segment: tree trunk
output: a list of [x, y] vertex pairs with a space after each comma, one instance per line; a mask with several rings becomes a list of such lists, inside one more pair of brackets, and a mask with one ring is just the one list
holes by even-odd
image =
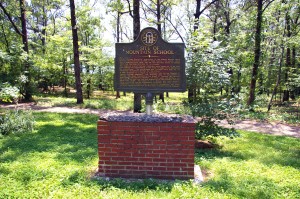
[[195, 16], [194, 31], [196, 31], [198, 29], [199, 25], [199, 19], [201, 14], [200, 10], [201, 6], [201, 0], [196, 0], [196, 11], [194, 15]]
[[[230, 33], [230, 29], [232, 22], [230, 18], [230, 6], [228, 1], [226, 1], [223, 10], [224, 8], [224, 14], [226, 21], [225, 30], [226, 38], [227, 36], [227, 41], [229, 41]], [[228, 87], [227, 89], [226, 87], [227, 93], [228, 96], [229, 92], [231, 97], [234, 97], [235, 90], [234, 85], [234, 75], [233, 77], [234, 71], [232, 67], [230, 67], [228, 71], [228, 73], [230, 76], [231, 88]], [[219, 2], [216, 3], [218, 9], [219, 6]], [[228, 90], [230, 89], [230, 91]]]
[[[134, 40], [136, 40], [140, 32], [140, 11], [139, 13], [140, 1], [138, 0], [134, 0], [133, 3], [133, 26]], [[141, 112], [142, 105], [141, 104], [141, 94], [137, 93], [134, 93], [134, 112], [139, 113], [137, 112]]]
[[[117, 43], [119, 43], [120, 37], [120, 18], [121, 14], [118, 10], [117, 15]], [[116, 92], [116, 99], [120, 98], [120, 92], [118, 89]]]
[[275, 55], [276, 51], [276, 49], [274, 46], [272, 49], [270, 60], [268, 69], [268, 73], [267, 77], [268, 77], [266, 81], [267, 93], [268, 97], [270, 93], [271, 83], [272, 69], [271, 65], [272, 67], [275, 61], [276, 53]]
[[[20, 0], [19, 3], [20, 3], [21, 19], [22, 31], [22, 35], [23, 49], [27, 54], [27, 56], [29, 56], [28, 38], [27, 33], [26, 21], [26, 17], [25, 0]], [[28, 79], [24, 86], [24, 95], [25, 101], [29, 101], [32, 99], [31, 86], [31, 78], [29, 62], [28, 57], [27, 58], [24, 64], [24, 72]]]
[[79, 53], [78, 37], [76, 24], [75, 5], [74, 0], [70, 0], [71, 21], [72, 28], [73, 44], [74, 63], [75, 76], [76, 88], [76, 92], [77, 104], [82, 104], [83, 102], [83, 98], [81, 81], [80, 72], [81, 72], [80, 68]]
[[67, 97], [68, 97], [67, 84], [67, 71], [66, 60], [67, 59], [63, 58], [63, 73], [64, 77], [63, 81], [64, 87], [64, 96]]
[[279, 69], [278, 71], [276, 84], [272, 93], [268, 106], [268, 112], [270, 111], [272, 103], [273, 97], [276, 95], [278, 86], [279, 86], [281, 80], [281, 76], [282, 62], [284, 51], [284, 47], [282, 47], [281, 55], [279, 63]]
[[86, 65], [86, 72], [88, 77], [87, 78], [87, 99], [90, 99], [92, 93], [91, 86], [91, 80], [90, 73], [90, 69], [89, 65]]
[[255, 40], [254, 59], [254, 63], [253, 63], [251, 79], [250, 86], [249, 97], [247, 103], [248, 106], [252, 105], [255, 99], [255, 92], [257, 77], [260, 59], [261, 47], [261, 40], [262, 24], [263, 4], [263, 0], [257, 0], [257, 12], [256, 25]]
[[47, 22], [47, 18], [46, 7], [45, 9], [46, 5], [43, 4], [43, 20], [42, 18], [43, 22], [43, 27], [41, 32], [42, 36], [41, 41], [42, 41], [43, 53], [44, 55], [46, 51], [46, 32]]
[[[283, 92], [283, 96], [282, 100], [283, 102], [288, 101], [289, 101], [289, 83], [289, 79], [288, 81], [289, 76], [289, 72], [291, 65], [291, 50], [289, 46], [287, 46], [286, 55], [286, 59], [285, 76], [285, 84], [286, 86]], [[286, 22], [287, 34], [288, 40], [291, 36], [291, 20], [289, 14], [290, 13], [286, 13]]]
[[156, 12], [157, 20], [157, 28], [159, 33], [161, 34], [162, 31], [161, 26], [161, 4], [160, 0], [157, 0], [157, 4], [156, 2], [157, 8], [157, 14]]
[[[200, 13], [201, 4], [201, 0], [196, 0], [197, 4], [196, 5], [196, 10], [194, 15], [195, 17], [194, 28], [194, 32], [198, 29], [199, 25], [199, 19], [201, 12]], [[190, 103], [194, 101], [196, 94], [196, 85], [192, 82], [191, 82], [188, 88], [188, 100]]]
[[[291, 65], [293, 69], [293, 73], [294, 72], [298, 71], [296, 69], [296, 50], [295, 46], [293, 46], [292, 51]], [[295, 94], [296, 90], [294, 87], [293, 90], [290, 91], [290, 98], [293, 100], [297, 99], [296, 98]]]
[[[160, 36], [162, 32], [161, 23], [161, 4], [160, 0], [157, 0], [156, 7], [157, 5], [157, 14], [156, 12], [157, 20], [157, 27], [158, 31], [160, 34]], [[159, 99], [163, 101], [161, 102], [164, 102], [164, 93], [160, 93], [159, 95]]]
[[218, 15], [213, 16], [215, 17], [213, 23], [213, 40], [216, 41], [217, 41], [216, 35], [217, 33], [217, 24], [218, 20], [217, 22], [218, 18]]

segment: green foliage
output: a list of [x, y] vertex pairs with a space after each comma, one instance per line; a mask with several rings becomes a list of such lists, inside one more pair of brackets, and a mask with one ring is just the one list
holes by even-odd
[[209, 120], [202, 120], [201, 122], [197, 123], [196, 130], [196, 139], [204, 139], [213, 137], [213, 138], [221, 136], [229, 137], [231, 138], [240, 136], [239, 135], [239, 133], [234, 129], [233, 128], [229, 129], [221, 127], [215, 124], [213, 121]]
[[[235, 107], [237, 103], [235, 98], [231, 96], [231, 77], [228, 71], [234, 67], [234, 60], [231, 56], [231, 52], [230, 48], [222, 46], [220, 41], [211, 41], [208, 36], [208, 32], [203, 31], [194, 35], [194, 37], [189, 41], [190, 49], [190, 56], [188, 60], [188, 65], [187, 69], [188, 77], [188, 84], [190, 89], [194, 89], [193, 101], [190, 105], [192, 114], [201, 118], [200, 122], [197, 129], [197, 137], [202, 138], [209, 136], [209, 135], [214, 136], [231, 136], [236, 135], [232, 132], [221, 128], [215, 124], [215, 120], [230, 120], [231, 116], [236, 112]], [[224, 89], [227, 90], [227, 94], [223, 95], [219, 93]]]
[[13, 86], [12, 87], [9, 83], [5, 82], [7, 83], [0, 84], [0, 101], [7, 102], [17, 102], [20, 94], [19, 93], [19, 89], [17, 87]]
[[235, 137], [239, 134], [233, 129], [228, 129], [220, 127], [216, 124], [216, 120], [227, 120], [228, 123], [234, 123], [234, 119], [236, 112], [236, 102], [234, 98], [229, 100], [219, 100], [216, 98], [206, 98], [208, 97], [203, 98], [197, 97], [198, 100], [190, 105], [193, 116], [197, 116], [201, 118], [197, 125], [196, 130], [196, 138], [200, 139], [204, 139], [210, 137], [216, 137], [220, 136]]
[[233, 61], [230, 57], [230, 49], [221, 46], [219, 42], [216, 41], [212, 42], [206, 38], [208, 37], [204, 32], [203, 35], [200, 35], [190, 41], [189, 51], [191, 55], [188, 59], [187, 66], [187, 79], [189, 87], [201, 88], [207, 94], [213, 94], [219, 92], [223, 88], [227, 88], [230, 84], [230, 76], [228, 72], [229, 69], [232, 65]]
[[33, 131], [35, 121], [31, 111], [24, 111], [20, 110], [16, 109], [18, 110], [10, 110], [6, 111], [4, 115], [0, 117], [0, 134], [5, 135], [13, 134], [17, 134], [31, 132]]
[[203, 118], [204, 120], [213, 119], [222, 120], [226, 119], [230, 120], [231, 117], [235, 114], [236, 114], [236, 109], [237, 102], [235, 98], [234, 98], [227, 100], [226, 98], [222, 100], [217, 97], [210, 97], [207, 96], [203, 97], [198, 97], [196, 101], [190, 104], [191, 109], [192, 113], [193, 116], [197, 116]]

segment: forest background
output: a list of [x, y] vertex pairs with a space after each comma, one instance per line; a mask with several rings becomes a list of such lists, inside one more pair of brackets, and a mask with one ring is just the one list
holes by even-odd
[[[241, 1], [229, 0], [189, 0], [185, 1], [155, 0], [116, 0], [112, 1], [98, 0], [82, 0], [78, 1], [54, 0], [36, 0], [26, 1], [0, 0], [0, 99], [5, 102], [16, 100], [33, 100], [33, 96], [40, 92], [48, 93], [56, 86], [63, 88], [63, 95], [69, 97], [71, 89], [76, 88], [77, 104], [83, 103], [83, 99], [91, 98], [95, 90], [108, 90], [113, 91], [114, 63], [114, 42], [132, 42], [140, 29], [149, 26], [157, 28], [165, 40], [169, 42], [184, 42], [186, 47], [187, 98], [184, 103], [190, 107], [193, 115], [204, 116], [209, 119], [203, 122], [211, 122], [211, 117], [223, 119], [241, 110], [249, 112], [264, 110], [269, 111], [273, 105], [291, 107], [299, 106], [300, 84], [299, 36], [300, 24], [300, 5], [299, 0], [245, 0]], [[135, 104], [139, 104], [140, 97], [135, 96]], [[134, 106], [135, 111], [139, 112], [142, 108]], [[116, 98], [121, 97], [120, 93], [116, 91]], [[160, 99], [164, 102], [164, 95], [160, 94]]]

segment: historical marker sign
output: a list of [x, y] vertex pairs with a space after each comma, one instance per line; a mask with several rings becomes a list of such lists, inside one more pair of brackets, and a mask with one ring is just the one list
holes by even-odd
[[185, 64], [184, 51], [184, 43], [169, 43], [163, 40], [157, 30], [153, 28], [145, 28], [140, 32], [138, 39], [131, 43], [116, 43], [115, 74], [115, 83], [114, 81], [115, 90], [124, 91], [130, 91], [142, 93], [153, 92], [151, 93], [164, 92], [184, 92], [186, 89]]

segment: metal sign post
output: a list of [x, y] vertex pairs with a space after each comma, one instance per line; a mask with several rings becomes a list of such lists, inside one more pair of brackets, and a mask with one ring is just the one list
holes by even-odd
[[146, 94], [146, 114], [148, 115], [152, 115], [153, 113], [153, 94], [149, 92]]

